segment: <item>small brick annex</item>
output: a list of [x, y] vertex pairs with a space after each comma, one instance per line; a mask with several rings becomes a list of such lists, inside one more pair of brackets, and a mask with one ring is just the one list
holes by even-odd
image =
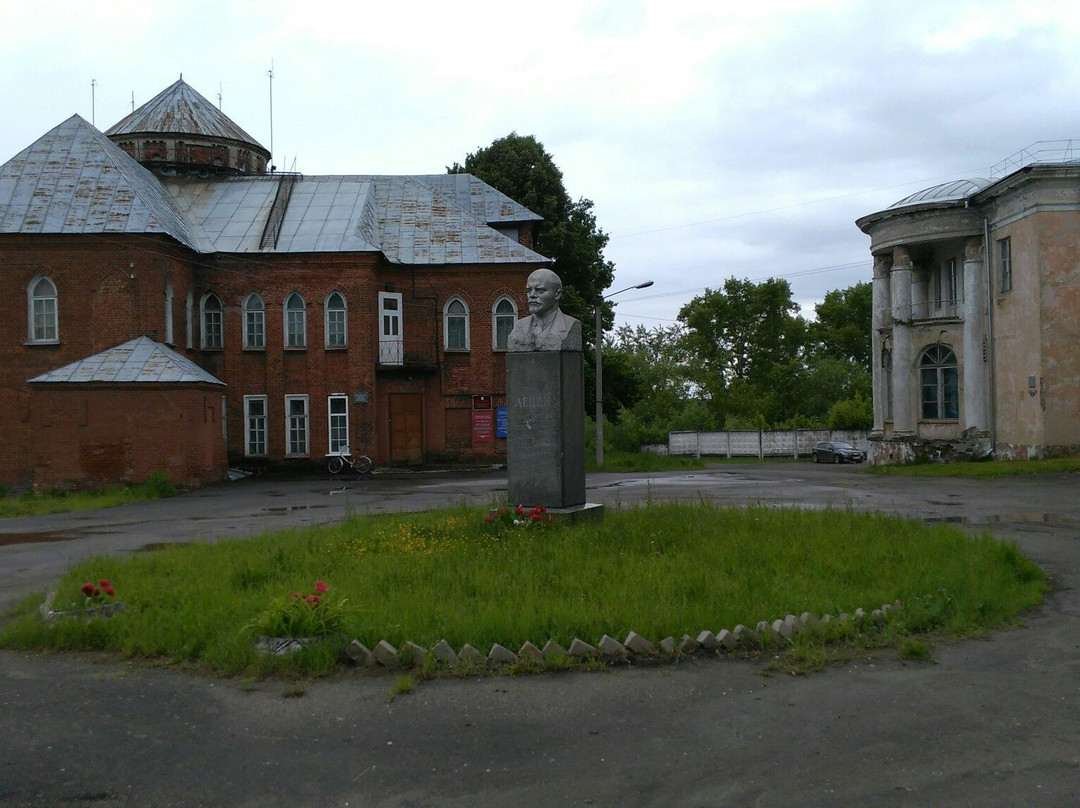
[[[525, 312], [524, 287], [528, 273], [551, 262], [531, 249], [540, 218], [474, 177], [464, 175], [304, 177], [300, 175], [238, 174], [235, 167], [184, 165], [194, 152], [178, 152], [169, 165], [146, 168], [87, 122], [75, 115], [0, 167], [0, 259], [9, 292], [0, 299], [0, 408], [8, 435], [0, 447], [0, 485], [12, 487], [64, 486], [141, 480], [157, 468], [190, 485], [223, 477], [228, 468], [325, 467], [327, 455], [347, 449], [382, 466], [499, 461], [506, 446], [493, 427], [495, 409], [505, 404], [505, 353], [496, 343], [495, 310]], [[37, 386], [29, 380], [143, 335], [169, 348], [223, 382], [225, 389]], [[453, 338], [447, 334], [447, 306], [466, 312], [455, 321]], [[180, 81], [169, 91], [209, 104]], [[258, 317], [260, 339], [249, 340], [252, 317]], [[290, 321], [302, 336], [287, 346]], [[246, 305], [255, 298], [262, 304], [254, 315]]]

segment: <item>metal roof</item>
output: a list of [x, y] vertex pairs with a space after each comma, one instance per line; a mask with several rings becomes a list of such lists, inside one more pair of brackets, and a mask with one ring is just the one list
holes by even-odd
[[413, 178], [441, 195], [452, 200], [460, 207], [488, 224], [534, 222], [543, 221], [542, 217], [471, 174], [440, 174], [438, 175], [418, 175]]
[[164, 233], [194, 250], [198, 240], [190, 225], [174, 206], [168, 194], [154, 175], [137, 163], [80, 116], [74, 115], [39, 139], [0, 167], [0, 233]]
[[[489, 225], [539, 219], [535, 215], [471, 175], [423, 176], [349, 175], [306, 177], [284, 174], [197, 177], [191, 176], [159, 176], [147, 170], [81, 117], [76, 114], [0, 167], [0, 233], [94, 234], [99, 233], [161, 233], [200, 253], [315, 252], [382, 252], [391, 263], [423, 265], [485, 263], [543, 264], [549, 260]], [[292, 186], [276, 242], [264, 246], [262, 237], [282, 183]]]
[[[548, 259], [496, 231], [413, 176], [331, 175], [299, 178], [294, 182], [276, 246], [267, 252], [382, 252], [391, 263], [410, 264], [511, 263], [544, 263]], [[279, 175], [204, 178], [160, 177], [178, 210], [189, 218], [200, 236], [200, 252], [250, 253], [263, 251], [259, 243], [280, 183], [286, 180]]]
[[909, 196], [889, 206], [889, 210], [918, 204], [961, 200], [981, 190], [991, 184], [991, 180], [983, 178], [970, 178], [952, 181], [927, 188]]
[[108, 136], [120, 136], [146, 133], [199, 135], [205, 137], [245, 142], [269, 156], [268, 150], [260, 144], [204, 97], [183, 81], [183, 77], [104, 132]]
[[110, 349], [30, 379], [31, 383], [151, 383], [180, 384], [203, 383], [225, 386], [221, 381], [190, 360], [169, 348], [145, 336], [141, 336]]

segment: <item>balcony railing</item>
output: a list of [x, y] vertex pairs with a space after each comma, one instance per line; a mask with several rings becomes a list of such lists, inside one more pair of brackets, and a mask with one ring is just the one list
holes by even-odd
[[911, 304], [910, 316], [912, 321], [928, 320], [963, 319], [963, 300], [942, 300], [940, 301], [929, 301]]
[[434, 343], [429, 340], [379, 340], [379, 366], [384, 367], [435, 367], [438, 362], [437, 354]]

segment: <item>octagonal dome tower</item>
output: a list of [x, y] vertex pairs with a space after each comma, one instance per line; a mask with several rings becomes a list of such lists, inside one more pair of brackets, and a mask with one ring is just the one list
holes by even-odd
[[133, 158], [152, 170], [165, 174], [227, 174], [266, 173], [271, 153], [183, 80], [179, 80], [108, 129], [105, 134]]

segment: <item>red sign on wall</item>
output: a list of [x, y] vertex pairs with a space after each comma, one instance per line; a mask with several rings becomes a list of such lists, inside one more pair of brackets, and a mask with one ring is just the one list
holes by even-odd
[[493, 442], [494, 434], [494, 413], [490, 410], [480, 410], [472, 412], [472, 423], [473, 431], [472, 438], [474, 443], [489, 443]]

